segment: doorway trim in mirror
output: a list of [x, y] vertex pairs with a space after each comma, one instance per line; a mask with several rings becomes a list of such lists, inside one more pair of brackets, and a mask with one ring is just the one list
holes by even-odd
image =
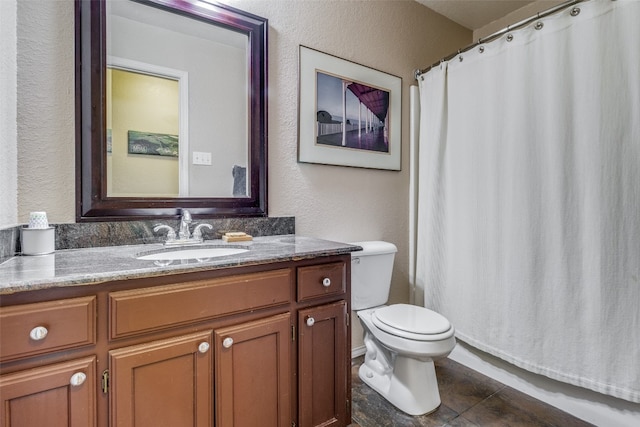
[[208, 217], [236, 217], [267, 216], [267, 42], [268, 20], [219, 3], [214, 4], [198, 0], [134, 0], [137, 2], [247, 35], [248, 39], [248, 71], [249, 85], [247, 92], [249, 99], [248, 135], [249, 161], [247, 173], [249, 195], [245, 197], [203, 198], [159, 198], [107, 197], [106, 155], [106, 70], [107, 66], [106, 43], [106, 0], [75, 0], [76, 100], [76, 222], [104, 221], [179, 217], [181, 209], [188, 209], [192, 214]]
[[[189, 142], [188, 115], [189, 105], [188, 72], [146, 63], [113, 56], [107, 56], [107, 68], [111, 70], [112, 75], [116, 72], [125, 72], [131, 75], [136, 75], [140, 78], [154, 79], [158, 78], [177, 82], [179, 100], [176, 108], [179, 117], [178, 136], [179, 143], [178, 150], [179, 163], [178, 172], [178, 196], [187, 198], [189, 194]], [[111, 185], [113, 182], [107, 179], [107, 195], [120, 197]], [[114, 101], [113, 94], [107, 89], [106, 99], [111, 98], [112, 106]], [[107, 153], [111, 152], [111, 145], [107, 141]], [[107, 177], [111, 172], [107, 164]], [[107, 128], [108, 140], [110, 130]], [[107, 119], [107, 126], [110, 120]]]

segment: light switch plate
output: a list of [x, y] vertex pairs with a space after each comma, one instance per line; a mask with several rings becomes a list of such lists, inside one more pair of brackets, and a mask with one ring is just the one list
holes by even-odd
[[193, 154], [193, 164], [196, 165], [211, 165], [212, 163], [212, 154], [209, 152], [198, 152], [194, 151]]

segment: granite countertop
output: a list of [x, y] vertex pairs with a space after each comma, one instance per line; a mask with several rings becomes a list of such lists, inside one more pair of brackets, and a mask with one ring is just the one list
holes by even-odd
[[354, 245], [294, 235], [279, 235], [273, 236], [257, 237], [247, 242], [228, 243], [221, 240], [207, 240], [201, 245], [244, 248], [249, 250], [244, 253], [201, 260], [149, 261], [135, 259], [141, 254], [156, 251], [175, 249], [179, 247], [168, 248], [160, 244], [117, 246], [79, 249], [59, 250], [52, 254], [39, 256], [16, 256], [0, 264], [0, 295], [59, 287], [90, 285], [114, 280], [133, 279], [224, 268], [312, 258], [320, 256], [347, 254], [360, 248]]

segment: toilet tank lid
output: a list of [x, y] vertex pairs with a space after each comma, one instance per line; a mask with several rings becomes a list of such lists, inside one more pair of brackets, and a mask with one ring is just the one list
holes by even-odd
[[397, 252], [397, 247], [393, 244], [388, 242], [380, 241], [363, 241], [361, 242], [353, 242], [352, 244], [363, 248], [363, 250], [359, 251], [352, 252], [352, 256], [375, 255], [395, 253]]

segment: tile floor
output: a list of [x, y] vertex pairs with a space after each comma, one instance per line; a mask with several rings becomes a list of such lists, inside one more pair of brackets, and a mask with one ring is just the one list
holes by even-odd
[[468, 368], [449, 359], [443, 359], [436, 362], [436, 374], [438, 378], [442, 404], [437, 410], [430, 414], [416, 417], [409, 416], [398, 410], [360, 380], [358, 376], [358, 368], [363, 360], [363, 356], [352, 360], [352, 407], [353, 427], [391, 427], [410, 426], [423, 427], [442, 426], [459, 427], [463, 426], [516, 427], [583, 427], [592, 425]]

